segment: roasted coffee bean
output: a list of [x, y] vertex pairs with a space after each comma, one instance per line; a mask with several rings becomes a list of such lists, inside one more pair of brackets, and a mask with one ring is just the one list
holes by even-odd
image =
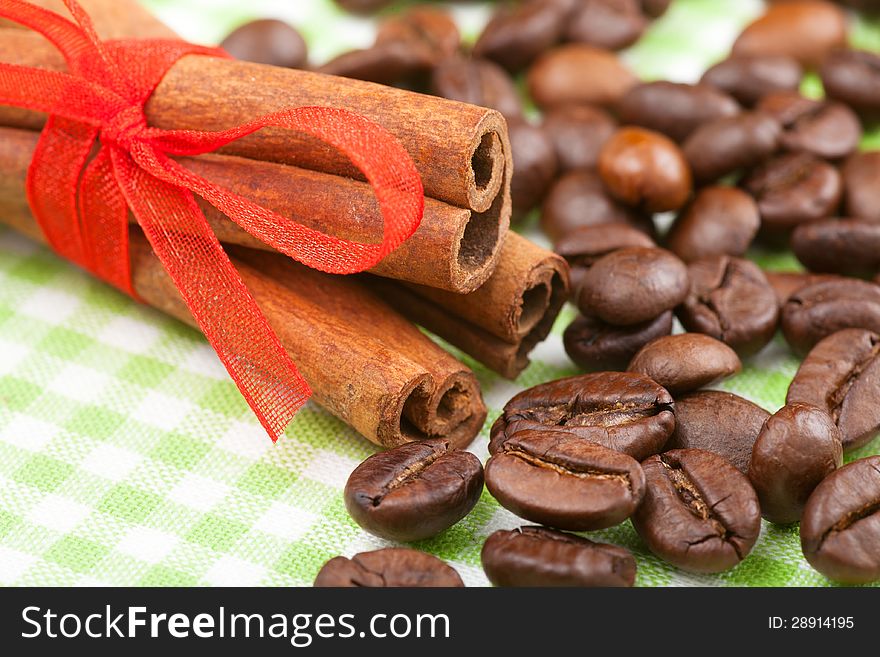
[[829, 54], [823, 62], [820, 71], [824, 89], [828, 97], [844, 103], [868, 119], [875, 120], [880, 112], [880, 53], [860, 50], [838, 50]]
[[767, 420], [753, 447], [748, 474], [759, 498], [762, 515], [771, 522], [783, 524], [799, 521], [808, 497], [818, 484], [842, 464], [841, 433], [828, 413], [816, 406], [800, 403], [792, 403], [785, 406]]
[[629, 456], [563, 431], [521, 430], [502, 440], [485, 466], [486, 487], [500, 504], [517, 515], [531, 521], [560, 529], [582, 531], [606, 528], [618, 524], [633, 514], [644, 496], [644, 475], [638, 462]]
[[662, 212], [677, 209], [684, 205], [691, 193], [692, 181], [691, 171], [682, 152], [675, 143], [659, 133], [636, 127], [626, 127], [618, 130], [605, 144], [600, 153], [598, 166], [601, 178], [612, 195], [631, 206], [642, 208], [648, 212]]
[[306, 43], [298, 31], [287, 23], [277, 20], [266, 19], [249, 22], [239, 27], [222, 40], [221, 47], [236, 59], [270, 65], [291, 68], [302, 68], [306, 66], [308, 52]]
[[856, 154], [849, 158], [842, 168], [846, 211], [849, 216], [880, 222], [880, 151], [871, 151]]
[[852, 153], [857, 149], [862, 136], [862, 129], [858, 117], [847, 106], [837, 102], [816, 100], [807, 98], [794, 91], [783, 91], [766, 95], [758, 105], [758, 109], [770, 115], [780, 123], [783, 129], [780, 139], [781, 148], [791, 151], [805, 151], [826, 159], [840, 159]]
[[666, 389], [673, 395], [677, 395], [704, 387], [737, 373], [743, 368], [739, 358], [729, 346], [711, 337], [696, 333], [685, 333], [661, 337], [649, 342], [635, 354], [628, 366], [628, 371], [644, 374]]
[[392, 41], [410, 43], [415, 48], [423, 48], [430, 51], [434, 66], [453, 56], [458, 52], [461, 41], [459, 30], [453, 18], [448, 12], [425, 6], [415, 6], [399, 14], [388, 17], [378, 25], [376, 44]]
[[542, 201], [554, 179], [557, 169], [556, 157], [552, 142], [544, 130], [523, 120], [508, 121], [509, 134], [514, 165], [514, 171], [511, 183], [511, 193], [514, 219], [521, 219]]
[[493, 454], [502, 450], [505, 441], [523, 431], [528, 431], [555, 436], [567, 435], [642, 459], [661, 450], [675, 426], [671, 397], [667, 391], [643, 375], [623, 372], [600, 372], [572, 377], [541, 384], [518, 394], [507, 403], [502, 414], [491, 428], [489, 451]]
[[695, 85], [676, 83], [665, 81], [653, 81], [639, 84], [631, 88], [621, 99], [618, 110], [621, 123], [641, 126], [661, 133], [678, 142], [682, 142], [700, 125], [719, 118], [736, 115], [740, 110], [738, 103], [730, 96], [708, 85]]
[[830, 335], [819, 342], [807, 355], [790, 385], [787, 396], [787, 403], [802, 402], [818, 406], [826, 410], [840, 429], [844, 449], [848, 451], [864, 445], [875, 437], [880, 429], [880, 406], [876, 403], [880, 395], [880, 336], [873, 332], [862, 329], [844, 329]]
[[732, 187], [712, 186], [701, 189], [676, 219], [667, 236], [667, 247], [685, 262], [690, 262], [703, 258], [722, 255], [743, 256], [754, 239], [760, 226], [760, 217], [756, 203], [747, 193]]
[[729, 58], [709, 68], [701, 78], [701, 82], [715, 87], [726, 92], [747, 107], [753, 106], [767, 94], [777, 91], [794, 91], [798, 89], [803, 76], [803, 69], [794, 58], [784, 55], [756, 55]]
[[735, 394], [718, 391], [709, 390], [690, 393], [676, 399], [676, 428], [666, 446], [666, 450], [695, 448], [712, 452], [722, 457], [743, 473], [747, 474], [753, 446], [766, 420], [771, 415], [759, 406]]
[[585, 105], [569, 105], [553, 109], [544, 115], [543, 126], [554, 145], [561, 171], [595, 168], [598, 162], [600, 150], [618, 127], [615, 121], [605, 110]]
[[775, 157], [754, 170], [742, 183], [744, 188], [755, 197], [761, 215], [763, 227], [772, 230], [789, 230], [800, 224], [821, 219], [833, 215], [838, 208], [842, 194], [842, 179], [836, 168], [824, 161], [807, 153], [790, 153]]
[[614, 53], [582, 44], [568, 44], [548, 51], [539, 58], [530, 69], [527, 78], [528, 89], [532, 98], [539, 107], [546, 108], [567, 104], [583, 104], [614, 107], [625, 92], [637, 82], [637, 78]]
[[[572, 292], [572, 301], [576, 299], [585, 274], [595, 261], [616, 250], [634, 247], [655, 247], [653, 240], [644, 232], [624, 223], [609, 223], [581, 227], [570, 231], [558, 240], [555, 247], [556, 252], [565, 258], [570, 266], [570, 288]], [[610, 367], [601, 369], [622, 369]]]
[[781, 313], [783, 307], [790, 297], [796, 292], [803, 288], [816, 283], [828, 280], [838, 280], [840, 277], [834, 275], [822, 274], [815, 274], [800, 272], [775, 272], [765, 271], [764, 273], [776, 296]]
[[608, 193], [598, 174], [594, 171], [583, 170], [566, 173], [552, 185], [544, 201], [540, 221], [541, 228], [553, 242], [557, 242], [569, 233], [582, 227], [615, 223], [626, 224], [649, 234], [653, 234], [653, 224], [648, 216], [620, 203]]
[[701, 183], [711, 183], [728, 174], [755, 166], [767, 159], [776, 151], [782, 127], [771, 117], [765, 114], [756, 112], [745, 112], [735, 116], [722, 118], [703, 124], [695, 130], [683, 144], [682, 150], [693, 172], [694, 178]]
[[343, 557], [336, 557], [326, 562], [317, 575], [314, 583], [314, 587], [464, 587], [463, 583], [457, 572], [444, 562], [430, 554], [407, 548], [384, 548], [378, 550], [356, 554], [350, 559]]
[[775, 294], [763, 273], [753, 262], [725, 255], [696, 261], [688, 266], [692, 289], [676, 312], [682, 324], [688, 331], [707, 334], [729, 345], [742, 357], [756, 353], [769, 342], [776, 330], [778, 317], [778, 306]]
[[821, 282], [801, 289], [790, 297], [783, 308], [781, 319], [781, 327], [786, 340], [796, 354], [804, 355], [822, 339], [845, 328], [861, 328], [880, 333], [880, 286], [862, 280], [846, 278], [841, 280]]
[[576, 303], [583, 314], [596, 317], [610, 324], [625, 326], [646, 322], [681, 303], [689, 293], [690, 284], [687, 266], [673, 254], [663, 249], [636, 247], [615, 251], [597, 260], [584, 275]]
[[632, 519], [633, 526], [654, 554], [683, 570], [701, 573], [715, 573], [732, 568], [748, 555], [757, 540], [760, 529], [760, 510], [757, 497], [747, 477], [717, 455], [698, 449], [681, 449], [650, 457], [642, 465], [647, 482], [645, 498]]
[[565, 36], [567, 40], [611, 50], [619, 50], [635, 43], [640, 37], [647, 26], [647, 20], [642, 11], [639, 0], [581, 0], [568, 22]]
[[498, 530], [488, 537], [481, 551], [481, 562], [488, 578], [495, 586], [512, 587], [633, 587], [636, 574], [636, 562], [632, 554], [624, 548], [604, 543], [597, 543], [579, 536], [535, 526], [526, 526], [513, 530]]
[[670, 5], [672, 0], [641, 0], [642, 9], [648, 17], [657, 18], [663, 15], [667, 10]]
[[845, 44], [847, 39], [847, 21], [843, 11], [831, 3], [814, 0], [798, 0], [771, 5], [764, 14], [746, 27], [736, 40], [732, 48], [733, 56], [752, 55], [789, 55], [807, 67], [817, 67], [830, 51]]
[[792, 233], [791, 246], [796, 256], [809, 270], [819, 272], [830, 272], [854, 276], [871, 276], [880, 271], [880, 223], [861, 219], [828, 219], [801, 225]]
[[506, 71], [493, 62], [486, 60], [473, 59], [462, 57], [450, 57], [434, 68], [431, 78], [431, 91], [436, 95], [453, 100], [495, 109], [510, 120], [519, 119], [523, 114], [522, 103], [513, 81]]
[[370, 48], [346, 52], [332, 59], [317, 69], [321, 73], [389, 85], [405, 83], [425, 74], [434, 65], [431, 55], [425, 48], [415, 48], [407, 42], [390, 41], [381, 44], [377, 44]]
[[595, 318], [579, 316], [567, 327], [563, 335], [563, 342], [566, 352], [575, 364], [586, 371], [607, 371], [624, 370], [637, 351], [656, 338], [671, 334], [674, 314], [668, 310], [656, 318], [643, 323], [624, 327], [613, 326]]
[[808, 500], [801, 519], [800, 534], [804, 556], [813, 567], [828, 578], [848, 584], [861, 584], [880, 580], [880, 459], [880, 454], [849, 463], [830, 475], [817, 486]]
[[351, 474], [345, 486], [344, 496], [346, 507], [354, 520], [367, 531], [383, 538], [406, 542], [432, 537], [450, 527], [467, 515], [478, 501], [483, 485], [483, 470], [480, 460], [469, 452], [457, 450], [445, 439], [434, 439], [406, 444], [372, 456], [359, 465]]

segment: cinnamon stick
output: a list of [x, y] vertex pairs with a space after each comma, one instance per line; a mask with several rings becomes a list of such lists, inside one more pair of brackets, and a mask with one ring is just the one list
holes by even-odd
[[[173, 39], [177, 37], [174, 31], [156, 18], [138, 2], [127, 0], [77, 0], [89, 15], [99, 36], [104, 40], [136, 37], [143, 38]], [[27, 0], [32, 4], [50, 10], [72, 20], [63, 0]], [[0, 19], [0, 28], [22, 28], [20, 24], [4, 19]]]

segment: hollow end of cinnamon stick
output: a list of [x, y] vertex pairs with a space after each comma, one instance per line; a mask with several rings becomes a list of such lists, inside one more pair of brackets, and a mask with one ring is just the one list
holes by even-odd
[[474, 399], [481, 399], [479, 388], [472, 374], [454, 373], [444, 381], [431, 386], [429, 382], [419, 382], [404, 399], [397, 427], [390, 426], [379, 434], [382, 444], [391, 447], [403, 443], [441, 437], [449, 440], [456, 448], [463, 449], [470, 444], [484, 423], [487, 415], [487, 410], [484, 405], [475, 406]]

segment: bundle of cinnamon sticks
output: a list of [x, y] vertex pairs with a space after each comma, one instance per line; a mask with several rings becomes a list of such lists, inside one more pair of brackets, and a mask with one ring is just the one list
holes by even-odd
[[[373, 442], [387, 447], [429, 437], [445, 437], [461, 447], [469, 443], [481, 428], [487, 415], [476, 377], [470, 370], [431, 341], [413, 323], [422, 325], [506, 377], [515, 378], [528, 363], [528, 352], [546, 336], [567, 295], [568, 277], [566, 262], [509, 231], [511, 158], [505, 120], [492, 110], [349, 79], [204, 56], [186, 56], [172, 67], [145, 106], [148, 123], [163, 129], [221, 130], [287, 106], [320, 105], [348, 109], [376, 122], [396, 136], [410, 154], [422, 178], [426, 196], [424, 219], [415, 234], [365, 276], [343, 277], [319, 273], [276, 253], [205, 202], [202, 209], [270, 324], [314, 391], [315, 400]], [[383, 219], [371, 189], [346, 159], [325, 145], [295, 132], [267, 128], [212, 154], [178, 160], [188, 169], [269, 209], [323, 232], [363, 242], [381, 240]], [[0, 106], [0, 221], [37, 240], [45, 241], [26, 201], [25, 178], [46, 115]], [[136, 225], [130, 228], [133, 286], [142, 301], [191, 324], [190, 313]], [[103, 38], [175, 36], [131, 0], [80, 0]], [[6, 24], [0, 26], [0, 62], [64, 71], [64, 60], [41, 35]], [[66, 14], [62, 0], [39, 0], [35, 4]]]

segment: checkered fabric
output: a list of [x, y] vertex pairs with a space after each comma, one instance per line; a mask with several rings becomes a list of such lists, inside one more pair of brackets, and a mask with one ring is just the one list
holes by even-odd
[[[0, 230], [0, 585], [308, 585], [326, 559], [388, 545], [360, 530], [346, 514], [341, 492], [349, 471], [377, 448], [317, 406], [310, 403], [273, 447], [200, 334], [132, 301], [9, 230]], [[721, 58], [741, 25], [762, 8], [755, 0], [675, 0], [672, 9], [625, 58], [646, 78], [694, 79], [708, 63]], [[287, 18], [302, 28], [318, 61], [344, 48], [370, 43], [371, 22], [341, 14], [330, 1], [151, 0], [146, 3], [188, 39], [209, 43], [243, 20], [268, 14]], [[765, 525], [753, 555], [735, 569], [713, 577], [683, 574], [648, 554], [628, 522], [589, 536], [623, 545], [638, 555], [638, 585], [829, 585], [806, 564], [800, 552], [797, 528]], [[484, 538], [495, 530], [522, 524], [485, 493], [472, 514], [437, 538], [414, 545], [450, 562], [470, 585], [487, 585], [478, 560]], [[504, 381], [465, 357], [481, 380], [490, 412], [488, 427], [508, 398], [525, 387], [577, 372], [562, 351], [561, 331], [575, 313], [567, 307], [550, 338], [535, 351], [533, 365], [514, 383]], [[797, 364], [780, 338], [745, 365], [743, 373], [722, 385], [775, 411], [781, 404]], [[485, 5], [469, 4], [454, 8], [466, 34], [475, 35], [488, 12]], [[880, 48], [880, 25], [856, 24], [855, 35], [859, 45]], [[789, 254], [756, 254], [763, 264], [785, 269], [797, 266]], [[476, 454], [486, 459], [486, 429], [472, 446]], [[878, 440], [848, 458], [880, 452]], [[865, 140], [880, 144], [880, 133]]]

